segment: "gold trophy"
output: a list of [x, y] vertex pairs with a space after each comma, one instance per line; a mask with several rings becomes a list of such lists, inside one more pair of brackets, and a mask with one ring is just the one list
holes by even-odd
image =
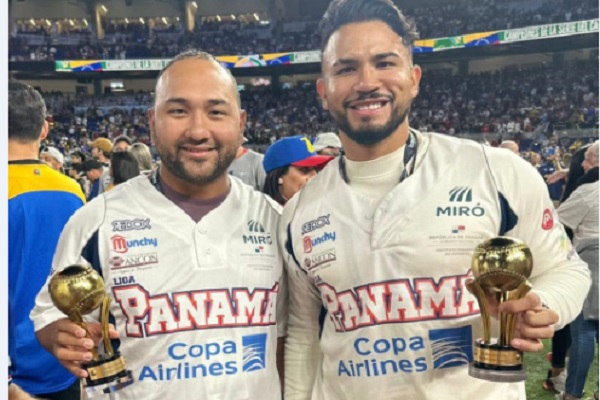
[[102, 336], [105, 354], [99, 354], [96, 348], [92, 349], [92, 360], [81, 364], [82, 368], [87, 371], [88, 376], [85, 380], [85, 389], [88, 397], [94, 397], [100, 395], [110, 394], [132, 384], [134, 380], [131, 371], [126, 369], [125, 360], [118, 351], [114, 351], [109, 336], [109, 308], [111, 300], [105, 293], [104, 281], [100, 275], [89, 266], [74, 265], [68, 267], [54, 275], [50, 280], [49, 289], [52, 301], [57, 308], [68, 316], [69, 320], [83, 328], [86, 332], [86, 337], [92, 339], [82, 316], [88, 314], [101, 307], [101, 318]]
[[467, 284], [467, 288], [477, 299], [483, 321], [484, 337], [474, 341], [473, 361], [469, 367], [469, 375], [476, 378], [497, 382], [517, 382], [526, 380], [526, 374], [523, 364], [523, 353], [509, 345], [512, 340], [517, 316], [513, 314], [500, 313], [498, 317], [500, 325], [500, 334], [498, 339], [492, 339], [490, 326], [491, 318], [488, 301], [485, 296], [494, 297], [498, 304], [508, 301], [522, 298], [530, 291], [531, 286], [527, 279], [531, 273], [533, 264], [531, 251], [524, 243], [516, 239], [508, 237], [497, 237], [486, 241], [477, 246], [472, 257], [472, 270], [475, 280]]

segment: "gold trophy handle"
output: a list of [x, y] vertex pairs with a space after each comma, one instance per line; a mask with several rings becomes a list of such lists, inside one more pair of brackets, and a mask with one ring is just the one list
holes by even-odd
[[106, 353], [110, 356], [114, 356], [114, 350], [111, 343], [109, 335], [109, 312], [110, 308], [111, 298], [107, 296], [104, 296], [101, 311], [101, 322], [103, 341]]
[[483, 338], [485, 344], [491, 344], [491, 337], [490, 316], [485, 293], [483, 289], [479, 283], [476, 280], [466, 283], [466, 286], [469, 292], [475, 296], [478, 302], [483, 322], [484, 337]]
[[[76, 310], [72, 310], [69, 314], [68, 317], [71, 322], [73, 322], [85, 330], [86, 334], [86, 338], [87, 338], [93, 341], [93, 340], [89, 331], [84, 321], [80, 312]], [[91, 351], [92, 353], [92, 360], [98, 361], [98, 355], [96, 347], [92, 347]]]
[[[506, 335], [506, 339], [507, 341], [506, 345], [510, 345], [510, 343], [514, 337], [514, 332], [516, 321], [517, 314], [506, 314], [506, 323], [504, 331]], [[517, 300], [524, 297], [532, 288], [531, 284], [525, 280], [524, 282], [520, 284], [518, 288], [512, 291], [508, 295], [508, 301]]]

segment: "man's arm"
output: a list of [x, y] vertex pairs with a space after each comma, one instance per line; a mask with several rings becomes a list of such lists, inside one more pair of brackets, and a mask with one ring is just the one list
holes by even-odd
[[285, 346], [285, 400], [306, 400], [310, 399], [321, 356], [319, 340], [319, 316], [322, 305], [319, 292], [308, 275], [295, 262], [293, 258], [286, 249], [286, 243], [288, 239], [288, 219], [295, 207], [296, 195], [284, 209], [279, 235], [280, 245], [286, 257], [287, 279], [289, 295], [289, 310], [287, 336]]
[[533, 256], [533, 270], [529, 279], [533, 287], [532, 292], [550, 309], [542, 312], [555, 311], [559, 319], [554, 328], [559, 329], [573, 320], [579, 315], [591, 283], [590, 274], [587, 264], [579, 259], [558, 219], [543, 179], [523, 160], [509, 158], [500, 153], [488, 151], [491, 170], [496, 180], [499, 192], [506, 198], [508, 204], [518, 219], [516, 225], [505, 234], [525, 242], [530, 248]]

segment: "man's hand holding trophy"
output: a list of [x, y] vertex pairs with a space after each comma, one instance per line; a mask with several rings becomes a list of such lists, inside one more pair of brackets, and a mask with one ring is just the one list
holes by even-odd
[[[555, 311], [547, 309], [536, 294], [531, 292], [531, 286], [528, 280], [533, 268], [533, 260], [531, 251], [522, 241], [508, 237], [497, 237], [486, 241], [477, 246], [472, 256], [472, 269], [474, 280], [467, 283], [467, 288], [476, 298], [479, 304], [483, 325], [484, 337], [475, 340], [473, 362], [469, 368], [469, 375], [481, 379], [498, 382], [517, 382], [526, 380], [526, 374], [523, 364], [523, 352], [541, 351], [544, 347], [539, 338], [551, 338], [554, 332], [553, 325], [558, 322], [558, 316]], [[491, 325], [491, 318], [496, 318], [501, 326], [498, 338], [492, 338]]]
[[[112, 325], [108, 323], [110, 299], [105, 292], [104, 282], [101, 276], [90, 267], [76, 266], [68, 267], [54, 275], [51, 279], [49, 286], [50, 295], [55, 306], [69, 318], [58, 323], [54, 331], [55, 338], [54, 342], [56, 347], [53, 352], [66, 368], [80, 378], [85, 379], [84, 385], [87, 396], [91, 397], [112, 393], [130, 385], [134, 382], [131, 371], [127, 370], [124, 358], [112, 346], [111, 339], [116, 339], [119, 335]], [[83, 316], [91, 313], [100, 308], [100, 323], [88, 323], [84, 321]], [[103, 341], [104, 353], [100, 355], [97, 348], [99, 341]]]

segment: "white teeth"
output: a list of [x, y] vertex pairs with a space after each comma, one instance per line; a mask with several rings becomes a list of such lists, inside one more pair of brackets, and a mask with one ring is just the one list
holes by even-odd
[[382, 107], [383, 107], [383, 103], [379, 102], [380, 103], [373, 103], [365, 105], [358, 106], [354, 107], [359, 110], [371, 110], [378, 109]]

